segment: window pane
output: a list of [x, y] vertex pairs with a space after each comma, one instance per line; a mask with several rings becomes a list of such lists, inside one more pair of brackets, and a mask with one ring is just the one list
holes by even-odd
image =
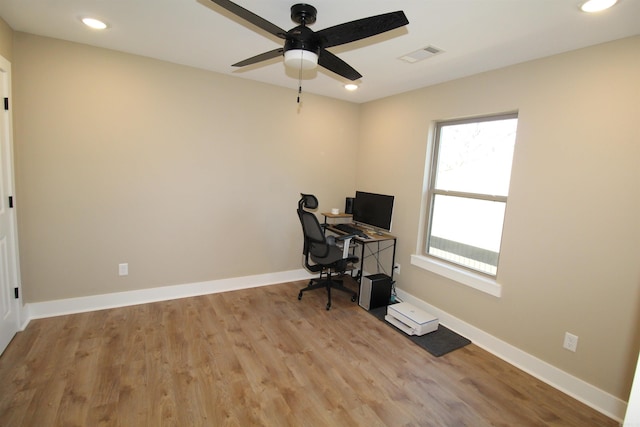
[[508, 194], [517, 123], [517, 118], [457, 124], [444, 125], [440, 128], [435, 188], [443, 190], [504, 196]]
[[504, 214], [506, 203], [441, 195], [435, 195], [432, 212], [431, 231], [427, 246], [427, 253], [432, 255], [490, 275], [496, 275], [503, 225]]

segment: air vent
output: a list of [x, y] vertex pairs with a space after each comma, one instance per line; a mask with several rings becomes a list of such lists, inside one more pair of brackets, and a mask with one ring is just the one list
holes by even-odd
[[405, 55], [399, 58], [404, 61], [411, 63], [413, 63], [432, 57], [445, 51], [433, 46], [428, 46], [423, 48]]

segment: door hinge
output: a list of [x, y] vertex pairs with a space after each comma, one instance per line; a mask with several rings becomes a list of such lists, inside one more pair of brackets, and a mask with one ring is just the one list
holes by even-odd
[[8, 197], [9, 201], [9, 208], [13, 208], [13, 197], [11, 196]]
[[7, 112], [9, 109], [9, 99], [10, 98], [6, 97], [4, 99], [4, 108]]
[[19, 299], [19, 288], [17, 287], [15, 288], [14, 289], [14, 295], [15, 299]]

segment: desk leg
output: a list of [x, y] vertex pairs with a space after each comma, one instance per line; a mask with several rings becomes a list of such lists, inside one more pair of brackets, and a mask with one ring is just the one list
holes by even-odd
[[394, 274], [395, 266], [396, 246], [397, 241], [394, 237], [393, 242], [393, 248], [392, 261], [390, 277], [392, 285], [394, 282], [393, 278]]
[[360, 260], [360, 266], [356, 279], [357, 282], [360, 286], [362, 280], [364, 264], [364, 252], [365, 244], [360, 242], [358, 242], [358, 244], [361, 248]]

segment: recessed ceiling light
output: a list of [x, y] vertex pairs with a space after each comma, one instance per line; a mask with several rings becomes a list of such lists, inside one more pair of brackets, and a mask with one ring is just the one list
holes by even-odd
[[616, 4], [618, 0], [588, 0], [582, 4], [581, 9], [582, 11], [592, 13], [601, 11], [609, 8]]
[[87, 26], [91, 28], [100, 30], [105, 29], [107, 28], [107, 24], [100, 20], [93, 18], [86, 17], [81, 19], [82, 22]]
[[354, 91], [358, 89], [358, 85], [356, 84], [347, 84], [344, 86], [346, 90], [350, 91]]

